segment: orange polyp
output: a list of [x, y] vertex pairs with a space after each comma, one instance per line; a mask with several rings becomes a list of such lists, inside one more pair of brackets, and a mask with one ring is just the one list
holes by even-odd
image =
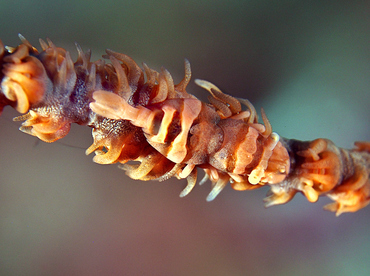
[[42, 141], [50, 143], [60, 139], [67, 135], [70, 129], [71, 122], [64, 118], [60, 117], [51, 117], [43, 116], [31, 110], [30, 110], [28, 114], [14, 118], [15, 121], [26, 120], [20, 128], [21, 131], [34, 136], [38, 137]]
[[[105, 139], [101, 139], [96, 142], [95, 142], [87, 149], [85, 153], [88, 155], [94, 151], [96, 155], [92, 158], [94, 162], [100, 164], [111, 164], [116, 163], [124, 147], [124, 139], [111, 139], [107, 138]], [[106, 149], [107, 151], [106, 152], [101, 149]]]
[[359, 151], [363, 151], [368, 152], [370, 153], [370, 142], [362, 141], [357, 141], [353, 144], [355, 144], [356, 148], [355, 150]]
[[331, 203], [324, 206], [324, 209], [334, 212], [336, 212], [336, 216], [338, 216], [345, 212], [355, 212], [367, 206], [370, 202], [370, 193], [369, 182], [361, 188], [356, 190], [351, 190], [339, 192], [334, 191], [328, 194], [329, 198], [335, 201], [334, 203]]
[[5, 57], [4, 58], [3, 70], [4, 78], [1, 86], [4, 94], [9, 100], [17, 102], [16, 108], [20, 113], [24, 113], [29, 110], [29, 106], [40, 102], [43, 98], [49, 83], [43, 64], [37, 59], [29, 55], [28, 47], [22, 44], [12, 54]]
[[332, 151], [329, 142], [323, 139], [317, 139], [310, 144], [310, 148], [305, 151], [299, 152], [299, 155], [306, 157], [307, 162], [305, 162], [301, 165], [302, 171], [301, 176], [306, 179], [313, 181], [313, 185], [318, 194], [329, 191], [335, 187], [339, 183], [341, 174], [341, 162], [340, 158], [337, 153]]

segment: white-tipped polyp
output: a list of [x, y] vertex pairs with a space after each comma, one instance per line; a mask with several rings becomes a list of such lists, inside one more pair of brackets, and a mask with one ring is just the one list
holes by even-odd
[[181, 198], [186, 196], [192, 191], [195, 186], [196, 182], [188, 182], [187, 186], [182, 190], [179, 196], [180, 198], [181, 196]]
[[224, 189], [228, 182], [228, 179], [219, 179], [214, 186], [209, 194], [206, 199], [207, 202], [213, 201], [222, 190]]

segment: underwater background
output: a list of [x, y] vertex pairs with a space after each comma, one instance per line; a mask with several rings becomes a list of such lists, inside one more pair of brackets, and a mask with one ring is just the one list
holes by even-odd
[[[177, 197], [187, 182], [173, 179], [163, 182], [143, 182], [131, 180], [115, 165], [99, 165], [92, 162], [92, 156], [85, 156], [85, 149], [93, 142], [89, 127], [75, 126], [65, 138], [50, 145], [18, 131], [19, 123], [11, 121], [18, 113], [7, 107], [0, 118], [0, 275], [370, 275], [370, 207], [338, 217], [321, 209], [330, 199], [322, 198], [312, 205], [301, 194], [285, 205], [265, 209], [262, 202], [268, 188], [237, 193], [228, 185], [213, 202], [207, 203], [205, 199], [211, 188], [210, 182], [197, 187], [185, 198]], [[333, 140], [339, 147], [352, 148], [354, 140], [370, 140], [370, 1], [274, 1], [262, 0], [240, 1], [139, 1], [42, 1], [0, 0], [1, 39], [5, 45], [17, 46], [20, 42], [16, 34], [20, 33], [39, 49], [38, 38], [50, 38], [57, 46], [67, 48], [76, 59], [75, 41], [85, 50], [92, 49], [92, 61], [101, 58], [106, 48], [129, 55], [139, 64], [144, 62], [157, 71], [163, 66], [170, 71], [176, 83], [183, 78], [185, 57], [191, 62], [193, 78], [201, 78], [214, 83], [226, 93], [249, 99], [258, 110], [263, 106], [275, 132], [284, 137], [307, 140], [323, 137]], [[192, 82], [186, 90], [205, 101], [208, 93]]]

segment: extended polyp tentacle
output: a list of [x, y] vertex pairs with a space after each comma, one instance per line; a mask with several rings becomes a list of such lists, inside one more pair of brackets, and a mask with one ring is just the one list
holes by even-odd
[[218, 99], [212, 96], [209, 96], [208, 99], [211, 104], [217, 109], [219, 114], [222, 119], [231, 117], [233, 114], [229, 107], [225, 103]]
[[155, 179], [161, 182], [167, 180], [172, 177], [176, 175], [180, 171], [183, 166], [183, 164], [179, 163], [177, 163], [172, 167], [173, 168], [162, 175]]
[[127, 102], [132, 94], [131, 88], [129, 84], [127, 75], [126, 74], [118, 60], [114, 56], [109, 56], [109, 57], [116, 72], [118, 81], [117, 87], [115, 89], [115, 93], [119, 95], [121, 97]]
[[155, 104], [153, 103], [158, 103], [162, 102], [167, 99], [169, 90], [168, 83], [166, 79], [166, 75], [164, 70], [163, 70], [159, 73], [158, 78], [158, 85], [156, 89], [157, 90], [157, 94], [154, 97], [150, 102], [150, 103]]
[[94, 139], [94, 143], [86, 150], [86, 155], [88, 155], [94, 151], [96, 155], [93, 157], [93, 161], [100, 164], [109, 164], [116, 163], [124, 147], [125, 137], [116, 137], [116, 139], [111, 139], [107, 137], [98, 139]]
[[166, 82], [167, 88], [167, 98], [169, 99], [173, 99], [177, 98], [177, 95], [175, 91], [175, 88], [173, 79], [169, 71], [163, 67], [161, 69], [161, 73], [163, 74], [165, 82]]
[[149, 67], [146, 63], [143, 63], [142, 66], [143, 66], [146, 78], [146, 84], [150, 87], [154, 86], [156, 82], [156, 80], [158, 76], [158, 72], [155, 71], [150, 68]]
[[48, 47], [49, 49], [49, 46], [44, 40], [40, 38], [39, 41], [39, 43], [43, 51], [45, 51]]
[[86, 87], [87, 91], [92, 91], [96, 90], [97, 86], [96, 73], [96, 65], [94, 64], [92, 64], [90, 68], [90, 71], [88, 71], [88, 77], [86, 83]]
[[176, 90], [182, 93], [187, 94], [186, 92], [186, 88], [190, 81], [191, 77], [191, 70], [190, 63], [186, 58], [184, 61], [185, 69], [185, 73], [184, 77], [181, 81], [181, 82], [176, 85], [175, 86], [175, 90]]
[[189, 194], [195, 186], [196, 185], [197, 177], [197, 171], [196, 169], [192, 169], [191, 173], [187, 176], [187, 185], [180, 194], [180, 195], [178, 196], [183, 197]]
[[19, 39], [21, 40], [23, 44], [27, 46], [30, 51], [35, 54], [38, 54], [39, 53], [37, 49], [31, 45], [31, 44], [23, 35], [19, 34], [18, 35]]
[[196, 84], [205, 89], [215, 98], [229, 105], [230, 111], [231, 109], [232, 114], [236, 114], [240, 112], [241, 110], [241, 105], [239, 101], [235, 98], [229, 95], [223, 93], [218, 87], [213, 84], [209, 82], [204, 80], [196, 79], [195, 82]]
[[121, 166], [122, 169], [125, 170], [127, 175], [133, 179], [148, 180], [156, 178], [156, 176], [154, 176], [150, 178], [146, 178], [147, 174], [148, 176], [152, 170], [163, 157], [160, 153], [156, 152], [152, 152], [142, 158], [137, 158], [139, 159], [135, 161], [139, 161], [142, 163], [139, 165], [134, 165], [126, 164]]
[[64, 58], [59, 66], [57, 66], [57, 71], [55, 76], [54, 77], [54, 93], [69, 95], [74, 91], [75, 83], [76, 85], [77, 76], [74, 67], [74, 65], [69, 52], [65, 52], [65, 58]]
[[138, 86], [142, 84], [144, 80], [144, 76], [142, 71], [140, 68], [133, 59], [128, 56], [124, 54], [115, 52], [111, 50], [107, 49], [106, 51], [109, 57], [113, 56], [117, 59], [123, 62], [123, 63], [127, 68], [128, 72], [125, 74], [127, 74], [127, 78], [131, 89], [131, 92], [135, 92], [137, 90]]
[[258, 123], [258, 116], [257, 112], [255, 108], [249, 100], [240, 98], [236, 98], [237, 100], [248, 108], [250, 112], [250, 115], [247, 121], [247, 122], [251, 124], [254, 123]]
[[213, 187], [206, 199], [207, 201], [211, 201], [215, 199], [220, 192], [225, 188], [230, 179], [228, 175], [223, 174], [219, 174], [219, 178], [216, 183], [213, 183]]
[[267, 137], [271, 135], [272, 131], [272, 127], [269, 121], [263, 108], [261, 108], [261, 113], [262, 119], [264, 123], [265, 129], [265, 131], [261, 133], [262, 135]]
[[288, 180], [277, 184], [270, 185], [270, 189], [267, 194], [266, 198], [264, 198], [265, 206], [266, 207], [271, 207], [269, 206], [284, 204], [290, 201], [298, 191], [298, 190], [291, 187], [290, 186]]
[[58, 71], [58, 69], [62, 63], [65, 59], [67, 50], [63, 49], [64, 48], [57, 47], [52, 43], [50, 39], [47, 39], [49, 46], [42, 52], [38, 56], [48, 74], [51, 78], [53, 78], [57, 75]]
[[75, 63], [75, 66], [79, 66], [85, 70], [86, 71], [87, 71], [90, 63], [91, 51], [89, 50], [88, 49], [86, 53], [84, 52], [83, 51], [81, 47], [78, 43], [75, 43], [76, 49], [77, 49], [78, 55], [77, 59]]

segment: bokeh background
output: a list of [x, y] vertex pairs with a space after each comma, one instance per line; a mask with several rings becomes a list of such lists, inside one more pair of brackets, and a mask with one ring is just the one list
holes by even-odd
[[[299, 194], [287, 205], [264, 209], [262, 200], [268, 189], [246, 192], [237, 192], [228, 187], [210, 204], [205, 201], [211, 185], [197, 186], [191, 194], [182, 199], [177, 196], [186, 184], [174, 179], [162, 183], [132, 181], [114, 165], [106, 166], [95, 164], [83, 152], [92, 142], [91, 129], [74, 125], [68, 137], [49, 145], [18, 131], [19, 123], [11, 121], [17, 113], [7, 107], [0, 118], [0, 275], [370, 275], [370, 206], [354, 214], [335, 215], [321, 209], [330, 200], [323, 198], [313, 205]], [[81, 1], [8, 1], [0, 0], [1, 38], [5, 45], [15, 46], [19, 44], [17, 34], [21, 33], [38, 47], [38, 39], [49, 37], [56, 45], [67, 48], [75, 58], [74, 41], [93, 51], [93, 60], [100, 58], [106, 48], [128, 54], [140, 64], [144, 61], [151, 67], [159, 70], [163, 64], [171, 73], [177, 83], [183, 78], [183, 58], [191, 60], [194, 78], [206, 79], [216, 84], [227, 93], [249, 99], [257, 108], [264, 107], [273, 127], [281, 136], [305, 140], [326, 137], [343, 147], [350, 148], [355, 140], [370, 140], [370, 48], [370, 1], [275, 1], [261, 0], [239, 1], [198, 0], [176, 1]], [[207, 94], [192, 83], [188, 91], [205, 100]]]

